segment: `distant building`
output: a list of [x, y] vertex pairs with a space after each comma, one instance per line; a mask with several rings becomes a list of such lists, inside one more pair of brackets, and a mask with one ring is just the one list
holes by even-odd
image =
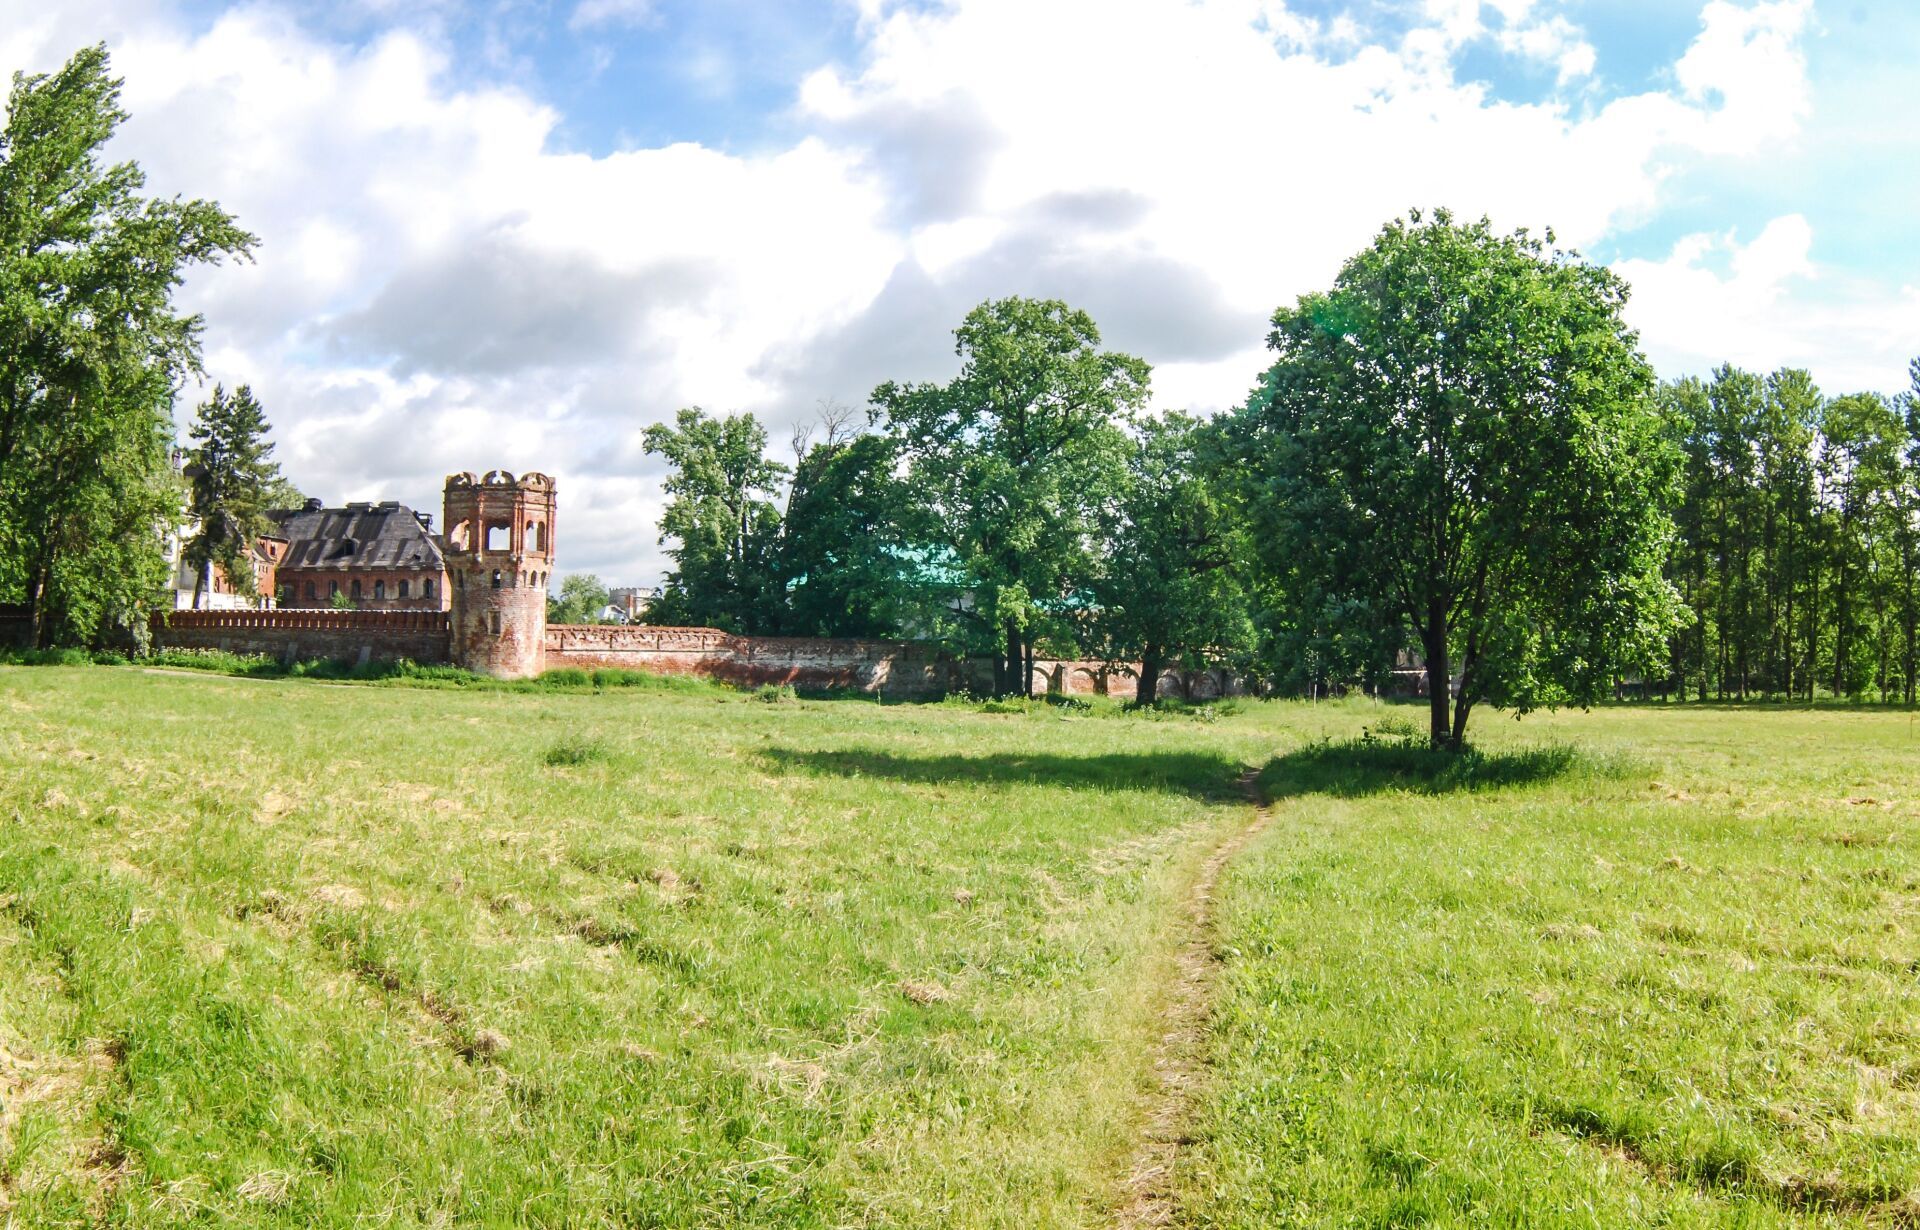
[[660, 596], [659, 588], [639, 587], [620, 587], [609, 590], [609, 603], [598, 616], [604, 621], [630, 624], [643, 623], [647, 612]]
[[193, 609], [198, 588], [200, 609], [219, 610], [266, 608], [273, 606], [278, 561], [288, 545], [283, 540], [269, 536], [260, 537], [248, 554], [253, 573], [252, 587], [237, 587], [218, 563], [209, 563], [201, 575], [184, 557], [184, 538], [176, 535], [168, 541], [168, 561], [170, 566], [169, 603], [174, 609]]
[[431, 516], [395, 502], [351, 503], [342, 508], [329, 508], [312, 498], [304, 508], [269, 512], [286, 549], [275, 570], [278, 605], [284, 608], [327, 608], [344, 599], [358, 609], [412, 609], [443, 610], [448, 608], [448, 577], [442, 543], [432, 531]]
[[[194, 609], [197, 589], [199, 609], [222, 610], [269, 608], [273, 605], [277, 566], [287, 547], [285, 540], [268, 534], [258, 537], [249, 553], [254, 585], [250, 587], [237, 587], [218, 563], [209, 563], [203, 571], [195, 568], [185, 559], [185, 545], [199, 530], [198, 522], [189, 520], [187, 524], [168, 531], [163, 546], [169, 577], [166, 592], [162, 595], [163, 605], [179, 610]], [[175, 449], [171, 456], [173, 468], [184, 483], [199, 473], [186, 450]]]

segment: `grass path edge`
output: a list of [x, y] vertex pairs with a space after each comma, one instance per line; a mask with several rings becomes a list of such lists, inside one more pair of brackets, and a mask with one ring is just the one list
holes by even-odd
[[1182, 895], [1179, 926], [1182, 936], [1173, 963], [1175, 977], [1158, 1023], [1158, 1036], [1152, 1048], [1152, 1084], [1141, 1115], [1141, 1133], [1126, 1165], [1113, 1224], [1123, 1230], [1139, 1230], [1176, 1225], [1177, 1203], [1172, 1179], [1181, 1149], [1188, 1144], [1199, 1089], [1206, 1076], [1205, 1039], [1224, 962], [1218, 947], [1213, 900], [1227, 864], [1273, 823], [1272, 805], [1261, 795], [1257, 783], [1262, 767], [1256, 764], [1245, 769], [1237, 783], [1255, 809], [1247, 824], [1225, 836], [1208, 854]]

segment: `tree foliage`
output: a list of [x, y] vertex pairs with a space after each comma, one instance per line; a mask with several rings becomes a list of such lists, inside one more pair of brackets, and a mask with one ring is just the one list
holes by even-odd
[[1668, 568], [1695, 618], [1671, 640], [1665, 687], [1696, 698], [1813, 697], [1819, 693], [1915, 700], [1920, 613], [1920, 420], [1914, 392], [1893, 400], [1870, 393], [1827, 399], [1804, 370], [1783, 369], [1765, 378], [1727, 365], [1706, 380], [1680, 379], [1662, 389], [1672, 434], [1685, 456], [1679, 543]]
[[164, 583], [163, 534], [180, 513], [180, 493], [170, 474], [171, 403], [181, 379], [198, 368], [201, 320], [174, 308], [173, 297], [187, 268], [247, 253], [255, 241], [211, 201], [146, 198], [141, 170], [134, 163], [104, 164], [100, 153], [125, 117], [103, 47], [84, 48], [55, 74], [14, 77], [0, 140], [0, 595], [29, 604], [40, 643], [93, 640], [112, 622], [134, 623]]
[[1123, 425], [1146, 400], [1150, 368], [1138, 358], [1099, 349], [1100, 334], [1091, 317], [1056, 300], [1007, 299], [986, 302], [970, 312], [955, 334], [962, 372], [948, 384], [882, 384], [871, 395], [875, 416], [901, 439], [916, 492], [934, 521], [933, 556], [959, 571], [968, 599], [955, 608], [963, 649], [994, 655], [996, 692], [1027, 692], [1037, 643], [1044, 638], [1071, 639], [1074, 612], [1088, 600], [1099, 502], [1118, 487], [1127, 456]]
[[1223, 438], [1215, 426], [1182, 414], [1143, 421], [1129, 451], [1124, 485], [1106, 510], [1102, 535], [1104, 565], [1094, 586], [1096, 602], [1087, 614], [1093, 642], [1108, 660], [1140, 664], [1135, 700], [1143, 704], [1154, 702], [1161, 672], [1171, 664], [1192, 669], [1244, 662], [1255, 638], [1241, 569], [1246, 552], [1239, 521], [1222, 490]]
[[602, 615], [611, 600], [610, 590], [596, 574], [569, 574], [562, 580], [558, 597], [548, 597], [547, 616], [550, 623], [576, 625], [602, 622]]
[[697, 406], [680, 410], [675, 425], [656, 424], [645, 430], [645, 450], [663, 457], [671, 468], [664, 485], [669, 501], [661, 520], [661, 542], [672, 542], [669, 553], [675, 565], [653, 617], [657, 622], [703, 625], [744, 633], [775, 631], [766, 622], [781, 606], [776, 561], [781, 516], [774, 499], [789, 468], [767, 456], [767, 432], [750, 413], [713, 417]]
[[923, 566], [922, 554], [931, 526], [909, 480], [900, 472], [903, 442], [890, 434], [829, 432], [825, 440], [805, 446], [796, 464], [779, 555], [786, 605], [782, 630], [789, 635], [892, 638], [910, 630], [925, 634], [937, 625], [944, 593], [938, 581]]
[[188, 454], [189, 514], [195, 529], [183, 546], [183, 557], [195, 570], [194, 606], [198, 608], [210, 564], [219, 566], [237, 592], [253, 588], [252, 552], [257, 539], [272, 527], [266, 514], [281, 482], [278, 466], [271, 459], [273, 448], [265, 413], [247, 385], [240, 386], [231, 394], [217, 384], [211, 398], [199, 407], [189, 435], [196, 443]]
[[1523, 233], [1499, 236], [1486, 221], [1464, 225], [1442, 212], [1393, 222], [1343, 268], [1332, 289], [1275, 312], [1269, 344], [1278, 357], [1245, 408], [1240, 436], [1256, 452], [1247, 472], [1273, 532], [1260, 536], [1267, 568], [1286, 579], [1277, 596], [1297, 606], [1296, 627], [1349, 620], [1368, 633], [1395, 623], [1408, 630], [1425, 659], [1433, 742], [1459, 748], [1476, 703], [1519, 709], [1592, 700], [1611, 688], [1617, 673], [1656, 662], [1680, 616], [1677, 597], [1661, 572], [1673, 527], [1665, 510], [1674, 467], [1648, 368], [1621, 316], [1627, 290], [1617, 277]]

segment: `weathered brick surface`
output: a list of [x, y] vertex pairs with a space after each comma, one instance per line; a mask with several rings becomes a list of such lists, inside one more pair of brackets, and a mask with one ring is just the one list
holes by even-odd
[[[926, 645], [900, 641], [736, 636], [716, 629], [638, 626], [550, 625], [545, 632], [546, 667], [621, 668], [663, 674], [706, 676], [740, 686], [783, 683], [810, 690], [848, 690], [899, 698], [931, 699], [962, 688], [983, 694], [991, 688], [991, 664], [984, 660], [958, 660]], [[1093, 662], [1037, 661], [1032, 686], [1037, 693], [1052, 690], [1074, 695], [1131, 694], [1132, 670]], [[1176, 682], [1172, 694], [1186, 695], [1184, 683]]]
[[557, 517], [555, 482], [547, 476], [533, 472], [519, 477], [496, 469], [481, 477], [468, 472], [449, 476], [444, 489], [445, 560], [451, 583], [451, 660], [468, 669], [501, 678], [536, 677], [544, 668], [547, 587], [553, 558]]
[[449, 661], [449, 623], [445, 611], [280, 610], [175, 611], [155, 613], [152, 623], [154, 645], [164, 648], [219, 649], [237, 653], [264, 654], [283, 660], [333, 659], [354, 662], [408, 659], [430, 665]]
[[901, 642], [799, 638], [740, 637], [710, 628], [674, 628], [643, 626], [551, 625], [546, 629], [545, 658], [547, 667], [620, 668], [659, 674], [706, 676], [741, 686], [787, 684], [806, 689], [854, 690], [906, 698], [943, 695], [953, 684], [954, 663], [928, 647]]

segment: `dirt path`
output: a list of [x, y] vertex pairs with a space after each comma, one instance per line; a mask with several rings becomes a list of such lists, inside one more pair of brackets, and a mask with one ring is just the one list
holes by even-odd
[[1181, 902], [1183, 939], [1175, 963], [1176, 982], [1162, 1017], [1160, 1036], [1153, 1050], [1154, 1087], [1143, 1120], [1143, 1132], [1128, 1165], [1114, 1224], [1124, 1229], [1174, 1226], [1176, 1210], [1171, 1178], [1177, 1157], [1190, 1140], [1189, 1132], [1197, 1095], [1206, 1075], [1204, 1049], [1206, 1033], [1223, 964], [1215, 950], [1214, 894], [1226, 864], [1272, 822], [1272, 812], [1257, 793], [1258, 768], [1249, 768], [1238, 783], [1257, 808], [1253, 820], [1225, 839], [1209, 854]]

